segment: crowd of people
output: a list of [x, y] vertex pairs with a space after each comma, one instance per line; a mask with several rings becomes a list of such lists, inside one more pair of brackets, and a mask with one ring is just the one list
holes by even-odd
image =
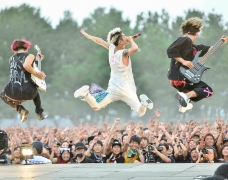
[[[101, 127], [87, 123], [81, 123], [76, 127], [67, 127], [63, 129], [56, 127], [42, 127], [40, 128], [31, 126], [28, 128], [23, 128], [19, 126], [14, 127], [12, 126], [2, 129], [8, 135], [8, 147], [4, 149], [0, 147], [0, 154], [4, 153], [10, 156], [10, 164], [22, 164], [26, 162], [22, 159], [21, 148], [25, 143], [33, 148], [33, 159], [27, 159], [30, 164], [41, 164], [50, 163], [54, 164], [67, 163], [221, 163], [228, 162], [228, 125], [221, 119], [218, 116], [213, 123], [209, 122], [204, 117], [202, 122], [191, 120], [184, 122], [160, 122], [161, 111], [156, 110], [155, 115], [147, 123], [139, 122], [136, 124], [131, 121], [124, 126], [119, 118], [115, 119], [113, 124], [108, 125], [105, 119]], [[5, 143], [0, 142], [0, 146]]]

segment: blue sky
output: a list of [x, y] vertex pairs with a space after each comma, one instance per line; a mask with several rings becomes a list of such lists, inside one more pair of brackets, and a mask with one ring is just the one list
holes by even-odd
[[24, 3], [28, 4], [34, 7], [39, 7], [41, 11], [41, 16], [49, 19], [54, 27], [58, 24], [59, 20], [63, 17], [63, 12], [66, 10], [70, 10], [73, 14], [74, 19], [80, 24], [84, 18], [89, 16], [97, 7], [104, 7], [108, 10], [111, 6], [119, 10], [123, 11], [123, 18], [131, 19], [133, 24], [137, 15], [142, 12], [146, 12], [150, 11], [155, 12], [155, 11], [160, 13], [162, 9], [165, 9], [170, 15], [172, 19], [179, 15], [181, 16], [189, 9], [194, 9], [206, 12], [206, 14], [210, 12], [214, 12], [218, 14], [222, 14], [225, 22], [228, 22], [228, 0], [192, 0], [188, 1], [184, 0], [145, 0], [137, 1], [140, 3], [130, 3], [134, 1], [114, 0], [79, 0], [36, 0], [0, 0], [0, 9], [4, 9], [7, 7], [18, 6]]

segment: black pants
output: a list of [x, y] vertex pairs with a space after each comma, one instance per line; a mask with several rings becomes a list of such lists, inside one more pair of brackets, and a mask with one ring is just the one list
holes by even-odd
[[[1, 99], [7, 104], [12, 107], [17, 109], [17, 106], [20, 105], [22, 104], [20, 103], [27, 101], [25, 100], [16, 100], [12, 99], [6, 95], [4, 91], [2, 91], [2, 93], [0, 95]], [[37, 94], [33, 100], [35, 107], [36, 107], [35, 112], [38, 114], [42, 113], [43, 111], [41, 104], [41, 101], [39, 93], [37, 91]]]
[[196, 102], [201, 100], [205, 98], [207, 98], [213, 95], [213, 91], [211, 87], [206, 84], [205, 82], [201, 81], [199, 83], [195, 83], [195, 84], [185, 80], [185, 83], [180, 83], [179, 85], [175, 85], [171, 83], [173, 87], [177, 89], [181, 92], [186, 92], [184, 93], [191, 91], [195, 91], [197, 95], [197, 97], [193, 98], [189, 98], [193, 101]]

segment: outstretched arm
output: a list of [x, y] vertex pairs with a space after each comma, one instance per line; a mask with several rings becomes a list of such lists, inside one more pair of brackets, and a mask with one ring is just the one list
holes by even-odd
[[107, 49], [109, 49], [110, 43], [109, 43], [98, 37], [92, 36], [88, 34], [83, 30], [79, 31], [86, 37], [91, 40], [100, 45], [106, 48]]

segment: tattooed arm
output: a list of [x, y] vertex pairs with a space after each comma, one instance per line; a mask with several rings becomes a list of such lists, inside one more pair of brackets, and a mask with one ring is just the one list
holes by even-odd
[[134, 42], [132, 37], [130, 36], [125, 38], [128, 39], [126, 40], [130, 43], [131, 47], [129, 49], [125, 49], [123, 52], [123, 56], [122, 60], [124, 65], [127, 66], [128, 66], [129, 62], [129, 56], [137, 52], [138, 50], [138, 45]]
[[83, 30], [79, 31], [86, 37], [91, 40], [100, 45], [106, 48], [107, 49], [109, 49], [110, 43], [109, 43], [98, 37], [92, 36], [88, 34]]

